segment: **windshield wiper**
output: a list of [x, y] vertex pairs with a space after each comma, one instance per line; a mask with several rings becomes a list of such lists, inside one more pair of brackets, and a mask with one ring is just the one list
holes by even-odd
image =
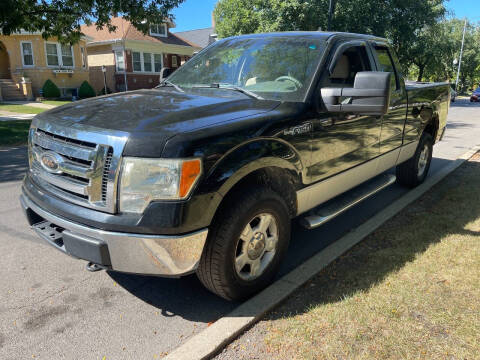
[[252, 98], [254, 98], [260, 100], [264, 100], [264, 98], [251, 91], [250, 91], [238, 86], [230, 84], [226, 84], [212, 83], [214, 84], [206, 85], [193, 85], [192, 88], [214, 88], [231, 90], [235, 91], [240, 92]]
[[186, 92], [177, 85], [166, 79], [164, 79], [160, 84], [159, 86], [163, 87], [166, 86], [171, 86], [173, 87], [178, 91], [183, 93]]

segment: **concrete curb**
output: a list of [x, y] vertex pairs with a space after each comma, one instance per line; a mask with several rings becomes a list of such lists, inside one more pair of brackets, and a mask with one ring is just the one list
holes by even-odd
[[243, 331], [262, 318], [266, 313], [286, 299], [292, 293], [338, 257], [358, 243], [388, 220], [425, 193], [432, 187], [456, 169], [472, 156], [480, 150], [480, 146], [476, 146], [440, 170], [421, 185], [407, 193], [370, 219], [335, 242], [274, 283], [256, 296], [245, 302], [228, 314], [174, 350], [163, 359], [168, 360], [201, 360], [210, 358], [217, 353]]

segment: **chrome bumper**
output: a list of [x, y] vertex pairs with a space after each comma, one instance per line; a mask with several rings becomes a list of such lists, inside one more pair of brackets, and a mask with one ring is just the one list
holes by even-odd
[[52, 240], [37, 231], [42, 238], [61, 251], [69, 254], [69, 249], [64, 246], [60, 236], [68, 237], [72, 241], [87, 244], [106, 244], [111, 265], [107, 266], [113, 270], [131, 273], [167, 276], [181, 276], [194, 272], [198, 265], [208, 234], [208, 228], [192, 233], [179, 236], [169, 236], [138, 234], [114, 232], [100, 230], [69, 221], [43, 210], [22, 193], [20, 200], [25, 211], [29, 209], [46, 221], [61, 229], [60, 235], [52, 236]]

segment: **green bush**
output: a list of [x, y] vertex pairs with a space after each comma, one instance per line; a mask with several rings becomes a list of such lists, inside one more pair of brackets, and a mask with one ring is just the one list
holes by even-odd
[[84, 98], [95, 97], [96, 95], [94, 90], [91, 86], [87, 81], [84, 81], [80, 86], [78, 94], [80, 98]]
[[43, 93], [43, 97], [48, 98], [59, 98], [60, 96], [60, 90], [49, 78], [45, 83], [42, 88]]

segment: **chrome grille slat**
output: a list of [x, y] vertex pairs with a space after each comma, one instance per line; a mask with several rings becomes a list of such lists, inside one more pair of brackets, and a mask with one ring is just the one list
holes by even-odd
[[94, 160], [96, 153], [96, 149], [94, 148], [83, 147], [83, 146], [70, 143], [60, 140], [58, 140], [43, 133], [44, 134], [35, 132], [33, 136], [33, 143], [43, 148], [51, 150], [63, 155], [83, 160], [90, 161]]
[[32, 169], [35, 175], [47, 182], [62, 189], [78, 194], [86, 196], [88, 195], [87, 188], [86, 184], [72, 178], [62, 177], [63, 176], [53, 175], [48, 173], [43, 170], [36, 167], [33, 167]]

